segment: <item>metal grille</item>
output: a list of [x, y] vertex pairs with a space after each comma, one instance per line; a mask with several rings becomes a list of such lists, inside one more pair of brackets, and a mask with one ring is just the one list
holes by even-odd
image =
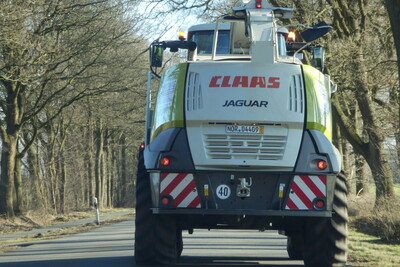
[[[286, 144], [286, 135], [271, 135], [231, 134], [204, 134], [204, 140], [207, 157], [211, 159], [243, 159], [266, 160], [281, 160], [283, 157]], [[281, 127], [280, 125], [275, 127]]]
[[200, 73], [190, 72], [188, 76], [187, 86], [186, 99], [186, 107], [187, 111], [202, 109], [203, 107], [202, 92], [200, 78]]
[[289, 110], [298, 113], [304, 113], [304, 99], [302, 79], [300, 75], [292, 75], [291, 79], [290, 80], [288, 106], [289, 104]]

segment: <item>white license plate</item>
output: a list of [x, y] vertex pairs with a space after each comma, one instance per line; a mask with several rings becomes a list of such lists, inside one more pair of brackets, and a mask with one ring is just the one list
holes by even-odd
[[242, 133], [259, 134], [263, 134], [264, 132], [264, 126], [260, 126], [242, 125], [227, 125], [226, 128], [226, 132], [229, 133]]

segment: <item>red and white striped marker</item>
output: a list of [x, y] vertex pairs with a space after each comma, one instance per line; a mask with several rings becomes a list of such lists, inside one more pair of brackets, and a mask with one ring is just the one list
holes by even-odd
[[290, 190], [289, 197], [286, 204], [285, 209], [288, 210], [309, 210], [313, 209], [313, 200], [316, 198], [322, 198], [326, 197], [326, 176], [316, 176], [300, 175], [294, 177]]
[[174, 206], [180, 208], [201, 208], [200, 198], [199, 198], [193, 174], [183, 173], [161, 173], [161, 178], [160, 189], [161, 195], [169, 195], [173, 198], [174, 202]]

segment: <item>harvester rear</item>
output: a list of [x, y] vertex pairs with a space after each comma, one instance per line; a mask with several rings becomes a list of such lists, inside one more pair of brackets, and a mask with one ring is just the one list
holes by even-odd
[[[272, 7], [267, 1], [252, 0], [240, 8], [234, 8], [232, 16], [224, 17], [215, 24], [197, 25], [190, 28], [188, 40], [154, 42], [151, 47], [151, 71], [149, 75], [145, 138], [145, 142], [139, 153], [136, 199], [135, 257], [138, 264], [151, 265], [168, 265], [177, 261], [183, 250], [182, 230], [193, 233], [195, 229], [232, 229], [277, 230], [288, 236], [287, 250], [291, 259], [303, 259], [307, 266], [331, 266], [344, 265], [347, 257], [347, 207], [345, 178], [341, 173], [341, 156], [332, 143], [332, 128], [330, 98], [336, 89], [329, 76], [322, 73], [324, 48], [310, 42], [329, 32], [330, 26], [322, 22], [301, 32], [303, 43], [290, 39], [288, 29], [279, 25], [279, 19], [292, 17], [293, 9]], [[180, 49], [188, 50], [188, 61], [168, 68], [160, 78], [155, 101], [152, 97], [152, 80], [158, 76], [153, 69], [162, 66], [162, 53], [167, 48], [174, 52]], [[312, 57], [311, 65], [302, 63], [303, 53], [307, 49]]]

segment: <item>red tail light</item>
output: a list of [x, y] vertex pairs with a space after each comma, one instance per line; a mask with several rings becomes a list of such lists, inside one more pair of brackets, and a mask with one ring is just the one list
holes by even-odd
[[144, 142], [143, 144], [142, 142], [139, 147], [140, 150], [144, 150], [145, 146]]
[[170, 162], [169, 158], [165, 157], [164, 157], [159, 160], [161, 161], [159, 161], [162, 166], [167, 166], [171, 163]]
[[161, 203], [164, 205], [168, 205], [169, 203], [169, 198], [168, 197], [164, 197], [161, 199]]
[[328, 166], [327, 162], [323, 160], [319, 160], [317, 163], [317, 165], [318, 169], [323, 170], [325, 170]]
[[313, 205], [314, 209], [319, 210], [321, 210], [325, 208], [325, 199], [321, 198], [317, 198], [313, 200]]
[[262, 7], [262, 0], [256, 0], [255, 5], [255, 6], [257, 9], [261, 9]]

